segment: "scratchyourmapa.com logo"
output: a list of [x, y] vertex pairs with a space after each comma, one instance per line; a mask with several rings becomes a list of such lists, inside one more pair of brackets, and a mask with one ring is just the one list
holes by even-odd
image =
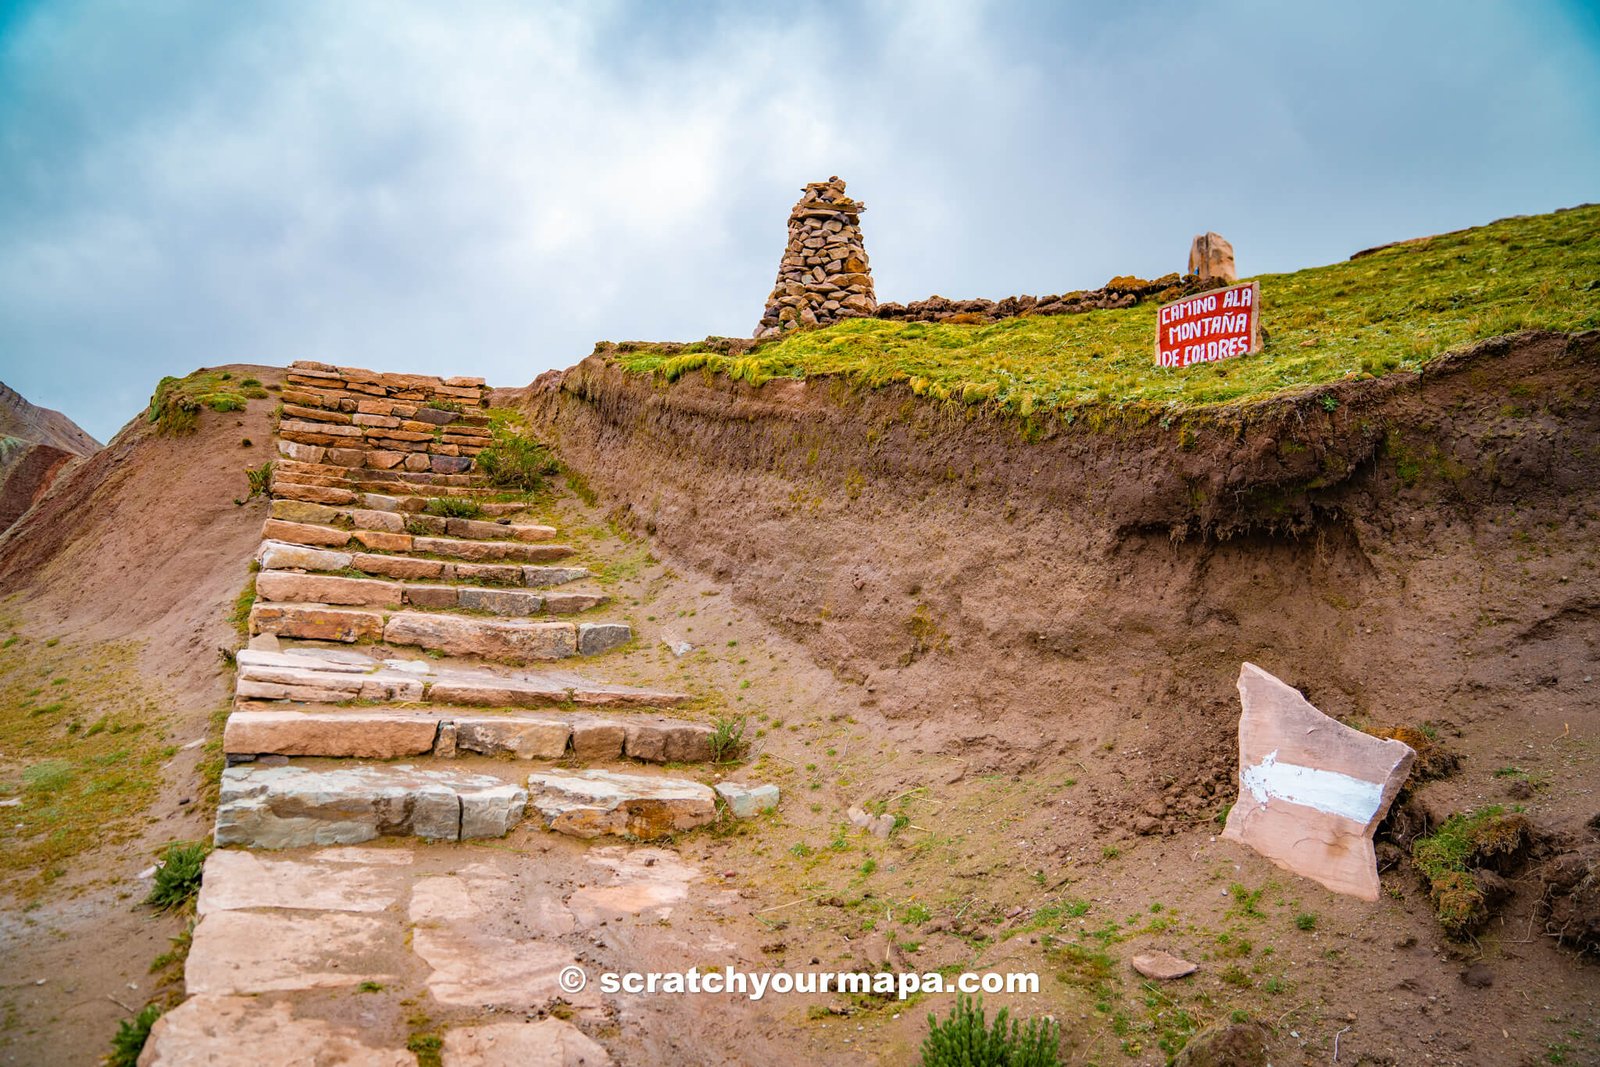
[[[599, 978], [599, 989], [602, 994], [657, 995], [742, 995], [755, 1002], [770, 994], [872, 994], [905, 1000], [920, 993], [1007, 994], [1036, 994], [1039, 990], [1038, 975], [1030, 972], [967, 972], [949, 976], [936, 972], [831, 972], [741, 971], [730, 966], [719, 970], [675, 972], [602, 972]], [[580, 993], [588, 986], [588, 973], [576, 964], [562, 969], [557, 984], [568, 994]]]

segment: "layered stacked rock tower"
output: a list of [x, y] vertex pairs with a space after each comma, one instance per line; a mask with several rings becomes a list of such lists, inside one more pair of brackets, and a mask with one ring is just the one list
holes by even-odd
[[788, 241], [775, 284], [753, 337], [760, 339], [777, 336], [800, 327], [824, 326], [844, 319], [871, 316], [877, 306], [869, 264], [860, 229], [860, 216], [866, 206], [846, 196], [845, 182], [835, 176], [824, 182], [810, 183], [791, 212], [788, 224]]

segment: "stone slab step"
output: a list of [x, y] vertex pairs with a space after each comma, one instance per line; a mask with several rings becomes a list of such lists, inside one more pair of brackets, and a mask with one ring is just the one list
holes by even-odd
[[249, 620], [250, 634], [351, 643], [368, 641], [435, 650], [450, 655], [469, 656], [514, 663], [559, 659], [579, 654], [594, 655], [615, 648], [631, 639], [631, 630], [626, 624], [535, 621], [404, 611], [387, 616], [381, 611], [352, 607], [333, 607], [318, 603], [287, 603], [258, 600], [252, 607]]
[[512, 540], [530, 543], [550, 541], [558, 535], [556, 529], [547, 525], [437, 516], [418, 513], [407, 514], [395, 509], [345, 508], [297, 500], [273, 500], [269, 509], [270, 518], [296, 523], [333, 526], [345, 529], [362, 529], [476, 540]]
[[585, 707], [671, 707], [687, 702], [687, 694], [600, 682], [568, 671], [512, 672], [445, 666], [422, 660], [374, 659], [354, 650], [292, 647], [281, 652], [242, 648], [237, 654], [239, 707], [256, 706], [259, 701], [297, 701], [313, 703], [336, 703], [353, 700], [373, 700], [470, 707], [527, 708], [569, 703]]
[[394, 579], [450, 583], [458, 581], [546, 589], [593, 576], [587, 569], [567, 566], [457, 562], [334, 550], [267, 539], [254, 557], [264, 570], [319, 572], [338, 572], [350, 569]]
[[[392, 511], [408, 514], [423, 513], [431, 500], [437, 498], [415, 494], [394, 492], [390, 493], [367, 493], [360, 495], [361, 506], [369, 509]], [[486, 501], [477, 503], [483, 515], [493, 518], [510, 516], [526, 510], [527, 505], [514, 502], [493, 502]]]
[[602, 770], [537, 772], [528, 777], [529, 817], [539, 817], [548, 830], [584, 838], [613, 835], [652, 840], [708, 824], [716, 818], [715, 794], [711, 788], [693, 780], [639, 775]]
[[560, 659], [578, 654], [580, 650], [577, 628], [573, 623], [493, 619], [415, 612], [401, 612], [390, 617], [384, 631], [384, 642], [393, 645], [414, 646], [459, 656], [475, 656], [490, 660], [517, 662]]
[[712, 757], [712, 726], [657, 716], [613, 716], [512, 713], [495, 714], [387, 708], [320, 708], [313, 710], [234, 710], [224, 729], [224, 752], [231, 758], [267, 755], [394, 759], [432, 754], [449, 758], [462, 752], [522, 759], [614, 761], [625, 757], [647, 762], [709, 762]]
[[382, 483], [401, 489], [420, 487], [434, 487], [477, 488], [491, 491], [482, 476], [471, 474], [449, 474], [432, 471], [386, 470], [347, 467], [338, 464], [314, 463], [285, 459], [276, 464], [275, 475], [284, 480], [304, 484], [316, 484], [312, 479], [329, 478], [342, 483]]
[[502, 836], [522, 819], [528, 793], [517, 785], [488, 775], [410, 767], [405, 765], [320, 768], [239, 765], [223, 770], [214, 838], [216, 844], [276, 849], [329, 844], [356, 844], [384, 835], [407, 835], [449, 841]]
[[264, 601], [396, 608], [405, 605], [428, 609], [479, 611], [506, 617], [526, 617], [542, 614], [572, 614], [599, 606], [609, 599], [605, 594], [589, 591], [537, 592], [519, 589], [486, 588], [474, 585], [418, 584], [268, 569], [256, 575], [256, 594]]
[[[554, 544], [531, 544], [520, 541], [488, 540], [467, 540], [370, 529], [350, 529], [270, 518], [263, 524], [262, 539], [281, 541], [302, 546], [339, 549], [348, 547], [388, 553], [429, 555], [475, 562], [549, 563], [564, 558], [573, 552], [570, 546]], [[393, 518], [394, 513], [377, 513]]]

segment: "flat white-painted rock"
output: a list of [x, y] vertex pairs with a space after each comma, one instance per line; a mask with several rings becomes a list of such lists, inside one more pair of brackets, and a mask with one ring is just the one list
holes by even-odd
[[1248, 845], [1284, 869], [1312, 879], [1334, 891], [1375, 902], [1380, 890], [1372, 836], [1405, 780], [1416, 753], [1402, 742], [1376, 738], [1347, 727], [1317, 710], [1297, 690], [1253, 664], [1244, 663], [1238, 683], [1243, 710], [1239, 726], [1240, 792], [1228, 816], [1222, 837]]

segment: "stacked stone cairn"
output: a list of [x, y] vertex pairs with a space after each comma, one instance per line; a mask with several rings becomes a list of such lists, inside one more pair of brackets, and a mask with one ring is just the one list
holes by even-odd
[[824, 326], [849, 318], [870, 317], [877, 306], [868, 258], [864, 249], [859, 221], [865, 205], [846, 196], [845, 182], [835, 176], [824, 182], [810, 183], [791, 212], [788, 224], [788, 241], [774, 287], [754, 335], [756, 339], [772, 338], [802, 327]]

